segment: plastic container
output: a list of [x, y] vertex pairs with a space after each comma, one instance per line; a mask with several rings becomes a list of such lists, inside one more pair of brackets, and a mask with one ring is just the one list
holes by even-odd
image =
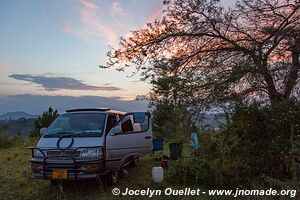
[[161, 138], [154, 138], [153, 141], [153, 151], [162, 151], [163, 149], [163, 139]]
[[162, 167], [153, 167], [152, 170], [152, 180], [155, 182], [162, 182], [164, 179], [164, 172]]

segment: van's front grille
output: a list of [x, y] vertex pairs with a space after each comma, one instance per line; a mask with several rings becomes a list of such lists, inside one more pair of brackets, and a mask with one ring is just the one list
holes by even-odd
[[47, 155], [49, 158], [47, 159], [60, 160], [70, 160], [72, 156], [74, 158], [79, 158], [80, 156], [80, 151], [75, 151], [73, 154], [73, 151], [67, 150], [62, 151], [58, 150], [49, 150], [48, 152], [47, 150]]

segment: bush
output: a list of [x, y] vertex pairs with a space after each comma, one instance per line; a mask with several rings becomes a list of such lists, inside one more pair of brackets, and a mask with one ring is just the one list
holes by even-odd
[[247, 186], [251, 185], [248, 178], [247, 180], [249, 167], [243, 163], [239, 162], [235, 162], [227, 158], [222, 156], [222, 147], [220, 134], [209, 131], [204, 133], [200, 135], [201, 148], [197, 150], [194, 150], [192, 155], [190, 158], [186, 158], [176, 161], [171, 161], [167, 175], [167, 181], [171, 183], [186, 183], [203, 187], [204, 188], [235, 188], [241, 185]]
[[40, 135], [39, 131], [40, 131], [41, 128], [48, 127], [52, 122], [59, 114], [57, 110], [55, 110], [51, 107], [49, 107], [49, 109], [47, 111], [43, 112], [42, 116], [38, 117], [39, 118], [35, 120], [34, 125], [34, 130], [31, 132], [30, 137], [39, 137]]
[[178, 183], [183, 184], [187, 184], [195, 185], [199, 184], [203, 187], [207, 187], [214, 186], [215, 180], [215, 175], [213, 170], [212, 169], [211, 163], [204, 159], [200, 159], [196, 157], [195, 158], [187, 159], [182, 159], [170, 162], [170, 169], [169, 169], [166, 177], [168, 182], [178, 184]]
[[270, 182], [264, 180], [275, 180], [279, 183], [299, 180], [300, 146], [300, 103], [294, 99], [271, 106], [254, 103], [250, 105], [244, 104], [237, 104], [233, 112], [227, 114], [227, 124], [218, 132], [207, 131], [200, 136], [201, 147], [198, 151], [194, 152], [192, 158], [174, 162], [170, 164], [170, 168], [166, 179], [170, 182], [190, 183], [199, 185], [202, 187], [220, 187], [225, 188], [246, 187], [251, 188], [260, 181], [263, 188]]
[[294, 157], [290, 152], [295, 152], [298, 156], [300, 149], [296, 149], [299, 143], [298, 135], [300, 134], [300, 104], [296, 100], [292, 99], [291, 100], [270, 106], [263, 106], [256, 103], [249, 105], [237, 105], [234, 112], [230, 117], [227, 125], [222, 131], [222, 148], [223, 156], [233, 162], [238, 162], [246, 164], [250, 171], [249, 178], [265, 175], [282, 180], [292, 178], [292, 162]]

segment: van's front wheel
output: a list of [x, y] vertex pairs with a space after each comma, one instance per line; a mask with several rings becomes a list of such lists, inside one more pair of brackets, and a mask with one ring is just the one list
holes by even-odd
[[139, 161], [139, 157], [134, 157], [131, 162], [131, 166], [134, 167], [136, 167], [137, 166]]
[[52, 180], [51, 178], [50, 182], [52, 185], [57, 186], [58, 185], [58, 181], [56, 180]]
[[117, 184], [119, 176], [119, 172], [117, 171], [110, 171], [106, 176], [107, 181], [107, 185], [109, 185], [109, 186]]

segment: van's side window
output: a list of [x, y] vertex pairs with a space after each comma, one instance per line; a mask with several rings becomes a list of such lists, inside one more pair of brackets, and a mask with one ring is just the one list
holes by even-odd
[[107, 135], [112, 128], [117, 122], [117, 116], [115, 115], [109, 115], [108, 118], [106, 132]]
[[133, 126], [132, 122], [130, 118], [128, 118], [128, 119], [124, 121], [121, 123], [122, 131], [124, 133], [128, 132], [132, 132], [133, 130]]

